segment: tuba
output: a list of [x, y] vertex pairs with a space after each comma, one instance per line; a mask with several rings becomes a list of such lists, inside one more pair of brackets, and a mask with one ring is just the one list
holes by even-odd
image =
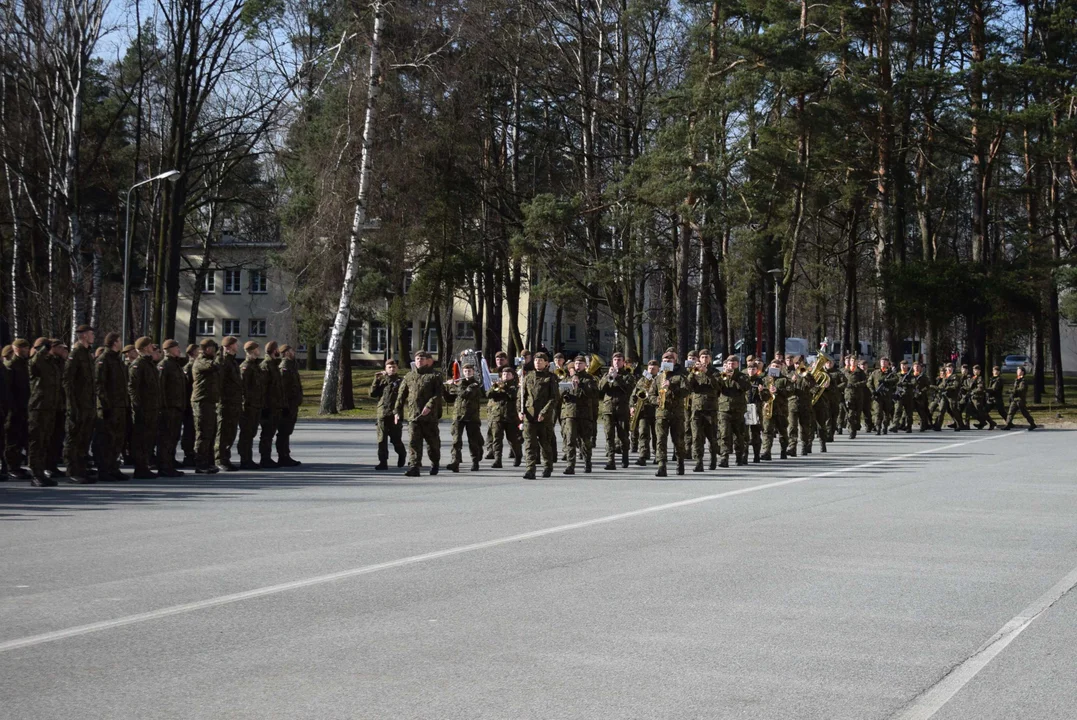
[[812, 403], [813, 407], [825, 393], [830, 386], [831, 382], [831, 378], [829, 374], [826, 370], [826, 364], [832, 361], [830, 357], [820, 350], [810, 372], [816, 383], [815, 387], [813, 391]]
[[598, 377], [601, 373], [601, 371], [605, 363], [604, 359], [597, 353], [592, 353], [589, 365], [588, 364], [587, 372], [594, 377]]
[[764, 388], [768, 396], [764, 401], [763, 406], [763, 419], [769, 422], [773, 416], [774, 406], [776, 395], [774, 378], [768, 376], [767, 380], [764, 384]]

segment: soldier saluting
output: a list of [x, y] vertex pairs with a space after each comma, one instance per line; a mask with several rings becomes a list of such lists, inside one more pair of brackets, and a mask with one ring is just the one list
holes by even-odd
[[253, 445], [258, 429], [265, 400], [265, 392], [267, 377], [261, 370], [260, 345], [255, 341], [248, 341], [244, 346], [245, 358], [240, 367], [241, 380], [243, 387], [243, 404], [239, 424], [238, 452], [241, 470], [253, 470], [260, 468], [253, 460]]
[[104, 338], [104, 350], [96, 361], [95, 374], [98, 418], [101, 437], [99, 445], [100, 457], [95, 456], [99, 480], [126, 480], [130, 478], [119, 469], [118, 458], [123, 449], [129, 411], [129, 399], [127, 389], [127, 372], [121, 352], [121, 339], [118, 333], [110, 332]]

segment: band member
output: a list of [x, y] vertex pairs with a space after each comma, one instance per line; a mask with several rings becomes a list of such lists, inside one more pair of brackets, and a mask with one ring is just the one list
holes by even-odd
[[483, 383], [475, 377], [475, 366], [469, 362], [461, 367], [461, 377], [445, 383], [445, 399], [454, 401], [452, 433], [452, 458], [450, 464], [445, 467], [452, 472], [459, 472], [464, 434], [466, 434], [472, 463], [471, 470], [478, 471], [483, 449], [481, 427], [480, 404], [486, 397]]
[[415, 368], [405, 376], [398, 394], [395, 416], [397, 424], [406, 419], [409, 426], [409, 469], [405, 474], [411, 477], [418, 477], [420, 473], [424, 441], [431, 464], [430, 475], [438, 475], [441, 446], [438, 423], [442, 414], [443, 378], [433, 367], [433, 356], [421, 350], [414, 354]]
[[625, 370], [624, 355], [617, 351], [612, 357], [610, 370], [598, 383], [598, 389], [601, 399], [600, 411], [603, 417], [605, 434], [607, 463], [604, 469], [611, 470], [616, 468], [616, 450], [620, 450], [623, 468], [628, 466], [630, 405], [633, 386], [633, 380], [630, 373]]
[[749, 442], [753, 452], [753, 463], [761, 462], [762, 438], [762, 417], [764, 389], [763, 384], [762, 363], [755, 360], [754, 356], [749, 355], [746, 359], [746, 365], [748, 380], [750, 384], [747, 399], [749, 411], [753, 416], [755, 422], [748, 424]]
[[717, 469], [719, 447], [717, 431], [717, 400], [721, 386], [719, 374], [711, 364], [711, 352], [703, 348], [698, 354], [699, 361], [688, 374], [688, 387], [692, 394], [693, 456], [695, 463], [694, 472], [704, 472], [703, 457], [705, 442], [710, 444], [710, 470]]
[[769, 366], [764, 382], [766, 393], [764, 400], [763, 421], [764, 444], [761, 458], [764, 462], [772, 460], [772, 449], [775, 436], [779, 436], [780, 448], [780, 459], [786, 459], [789, 446], [789, 437], [788, 428], [789, 416], [788, 401], [793, 391], [792, 382], [783, 371], [782, 362], [776, 357]]
[[650, 393], [650, 388], [659, 371], [659, 361], [651, 360], [648, 364], [647, 368], [636, 383], [632, 394], [633, 402], [631, 424], [632, 450], [638, 453], [637, 465], [645, 466], [655, 448], [656, 442], [655, 417], [655, 408], [645, 400]]
[[721, 439], [721, 460], [717, 466], [724, 468], [729, 468], [729, 455], [736, 450], [736, 465], [748, 465], [748, 430], [744, 417], [747, 410], [747, 394], [750, 388], [750, 381], [739, 369], [739, 359], [734, 354], [725, 359], [723, 370], [720, 378], [717, 417], [719, 431]]
[[535, 471], [541, 451], [544, 466], [543, 477], [551, 477], [553, 469], [554, 459], [552, 438], [554, 417], [558, 401], [558, 384], [555, 375], [548, 370], [548, 358], [544, 352], [537, 352], [533, 359], [533, 370], [526, 371], [522, 387], [522, 410], [519, 415], [523, 427], [526, 446], [527, 466], [523, 478], [528, 479], [536, 479]]
[[649, 389], [648, 403], [655, 408], [657, 442], [656, 451], [658, 466], [656, 477], [666, 477], [670, 441], [673, 446], [673, 453], [677, 462], [677, 475], [685, 475], [686, 448], [684, 442], [684, 418], [683, 407], [685, 398], [690, 395], [684, 373], [677, 361], [677, 354], [670, 348], [663, 354], [660, 370]]
[[508, 440], [515, 466], [520, 466], [523, 458], [518, 413], [518, 400], [519, 384], [512, 366], [505, 364], [500, 368], [500, 382], [494, 382], [487, 394], [491, 401], [488, 406], [489, 434], [492, 456], [488, 453], [487, 458], [492, 457], [494, 461], [491, 467], [495, 469], [502, 468], [503, 441]]
[[592, 397], [598, 393], [596, 380], [587, 372], [587, 358], [579, 354], [570, 367], [568, 379], [561, 383], [561, 409], [564, 437], [564, 444], [568, 465], [563, 472], [568, 475], [575, 474], [577, 456], [582, 456], [584, 463], [584, 473], [590, 473], [592, 468], [592, 446], [591, 441], [594, 418], [592, 414]]

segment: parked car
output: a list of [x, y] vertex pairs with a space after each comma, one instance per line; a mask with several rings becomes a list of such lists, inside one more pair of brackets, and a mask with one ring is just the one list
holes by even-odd
[[1028, 356], [1024, 355], [1007, 355], [1005, 358], [1001, 367], [1001, 371], [1005, 373], [1015, 373], [1018, 367], [1022, 367], [1027, 372], [1032, 369]]

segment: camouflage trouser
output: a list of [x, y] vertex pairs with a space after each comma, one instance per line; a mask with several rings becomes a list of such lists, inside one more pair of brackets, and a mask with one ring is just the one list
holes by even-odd
[[1009, 409], [1006, 420], [1006, 425], [1012, 425], [1013, 421], [1018, 413], [1021, 414], [1030, 427], [1036, 425], [1033, 418], [1027, 409], [1025, 400], [1019, 397], [1011, 398]]
[[864, 424], [869, 432], [874, 432], [875, 426], [872, 416], [872, 400], [868, 392], [864, 390], [859, 399], [859, 404], [862, 420]]
[[889, 398], [873, 400], [873, 414], [876, 431], [882, 431], [888, 429], [893, 416], [894, 410], [893, 400]]
[[239, 437], [237, 448], [241, 463], [253, 463], [253, 444], [258, 430], [261, 414], [261, 408], [246, 408], [241, 412], [240, 419]]
[[261, 413], [259, 441], [259, 451], [261, 460], [266, 460], [271, 459], [273, 448], [273, 440], [277, 433], [280, 419], [280, 410], [276, 408], [263, 408]]
[[563, 418], [564, 446], [567, 455], [569, 468], [575, 468], [577, 457], [582, 457], [586, 466], [590, 467], [592, 460], [592, 453], [591, 434], [594, 421], [588, 418], [580, 418], [570, 417]]
[[66, 432], [64, 453], [68, 476], [83, 476], [86, 472], [86, 459], [93, 433], [96, 417], [93, 409], [81, 409], [69, 407], [66, 419]]
[[830, 408], [825, 398], [822, 398], [812, 406], [813, 415], [817, 430], [817, 434], [821, 443], [824, 447], [826, 442], [832, 442], [833, 438], [830, 433]]
[[[683, 439], [682, 440], [686, 452], [690, 453], [694, 450], [693, 431], [693, 418], [690, 410], [686, 409], [681, 423]], [[685, 458], [689, 459], [690, 455]]]
[[409, 453], [408, 460], [410, 468], [418, 470], [421, 466], [424, 441], [426, 444], [427, 452], [432, 465], [436, 466], [440, 464], [440, 457], [441, 443], [438, 420], [409, 421]]
[[699, 411], [693, 414], [693, 424], [692, 428], [693, 438], [693, 459], [698, 463], [702, 463], [705, 442], [710, 444], [710, 454], [712, 458], [717, 457], [719, 450], [717, 422], [715, 415], [707, 412]]
[[607, 413], [603, 418], [603, 423], [606, 446], [606, 455], [608, 462], [613, 462], [618, 452], [625, 458], [629, 452], [629, 442], [628, 419]]
[[546, 420], [542, 422], [535, 421], [525, 418], [524, 425], [524, 430], [526, 465], [527, 471], [534, 471], [539, 461], [539, 456], [541, 452], [544, 468], [552, 471], [554, 460], [554, 454], [552, 438], [554, 432], [552, 418]]
[[159, 418], [159, 410], [138, 409], [133, 411], [131, 447], [135, 471], [143, 473], [149, 472], [151, 462], [154, 458], [154, 447], [156, 442]]
[[788, 405], [788, 426], [791, 448], [797, 448], [798, 440], [803, 448], [807, 448], [813, 436], [814, 418], [810, 402], [799, 402]]
[[771, 453], [775, 436], [779, 436], [780, 450], [785, 453], [789, 445], [789, 435], [788, 430], [789, 414], [787, 408], [774, 408], [770, 418], [763, 421], [763, 454], [767, 456]]
[[194, 448], [196, 468], [205, 470], [214, 464], [214, 444], [217, 433], [216, 421], [217, 423], [216, 404], [209, 402], [192, 403], [192, 412], [194, 420], [195, 434], [195, 444]]
[[95, 450], [100, 453], [100, 458], [95, 454], [95, 463], [99, 472], [110, 473], [118, 471], [119, 467], [118, 459], [124, 443], [125, 420], [127, 413], [124, 408], [118, 409], [103, 409], [98, 411], [98, 417], [97, 430], [99, 437]]
[[957, 407], [957, 402], [943, 395], [939, 400], [937, 415], [934, 425], [935, 429], [941, 429], [945, 421], [946, 416], [949, 415], [953, 420], [957, 429], [963, 428], [963, 420], [959, 417], [960, 413]]
[[23, 451], [27, 449], [28, 443], [28, 417], [24, 409], [9, 411], [5, 423], [5, 461], [9, 470], [13, 471], [23, 466]]
[[405, 448], [402, 439], [402, 424], [396, 422], [394, 414], [377, 418], [376, 424], [379, 464], [387, 464], [389, 456], [389, 444], [391, 443], [398, 456], [405, 454]]
[[843, 431], [847, 426], [847, 402], [841, 397], [835, 399], [836, 405], [832, 409], [832, 414], [835, 419], [836, 429], [841, 428]]
[[180, 436], [183, 416], [183, 410], [174, 408], [164, 408], [159, 412], [157, 450], [157, 462], [159, 471], [170, 471], [175, 470], [175, 455]]
[[919, 419], [921, 429], [925, 429], [932, 426], [932, 415], [927, 398], [921, 397], [917, 397], [914, 402], [914, 406]]
[[650, 458], [656, 444], [656, 421], [654, 416], [643, 415], [636, 423], [633, 433], [632, 445], [637, 451], [641, 459], [646, 460]]
[[852, 431], [859, 431], [861, 427], [861, 408], [858, 400], [855, 396], [847, 394], [843, 406], [843, 419], [842, 426], [848, 428]]
[[454, 420], [452, 427], [452, 443], [451, 462], [459, 464], [461, 460], [463, 441], [466, 433], [470, 457], [474, 463], [482, 459], [483, 447], [481, 428], [481, 422], [477, 420], [473, 421]]
[[669, 456], [669, 443], [672, 439], [674, 459], [681, 463], [687, 458], [684, 440], [684, 424], [679, 414], [658, 416], [656, 420], [656, 456], [660, 467], [665, 467]]
[[29, 410], [28, 433], [29, 438], [28, 447], [28, 463], [31, 471], [36, 474], [43, 473], [50, 465], [50, 457], [52, 446], [52, 438], [55, 427], [55, 410]]
[[287, 459], [291, 457], [290, 452], [290, 438], [293, 433], [297, 419], [297, 409], [285, 408], [280, 411], [276, 437], [276, 447], [278, 459]]
[[973, 412], [973, 416], [979, 424], [994, 426], [994, 422], [990, 417], [989, 409], [987, 404], [986, 397], [982, 396], [974, 396], [971, 401]]
[[717, 422], [720, 433], [720, 453], [724, 459], [728, 459], [729, 455], [735, 451], [737, 458], [746, 458], [748, 453], [748, 441], [749, 435], [747, 426], [744, 419], [744, 413], [739, 411], [718, 411]]
[[522, 460], [522, 444], [518, 422], [512, 418], [491, 420], [490, 427], [493, 455], [496, 460], [502, 460], [503, 454], [504, 441], [507, 437], [512, 455]]
[[231, 463], [231, 449], [236, 440], [239, 422], [242, 411], [240, 406], [227, 406], [219, 403], [217, 411], [217, 431], [215, 441], [215, 447], [216, 461], [218, 465], [226, 465]]

